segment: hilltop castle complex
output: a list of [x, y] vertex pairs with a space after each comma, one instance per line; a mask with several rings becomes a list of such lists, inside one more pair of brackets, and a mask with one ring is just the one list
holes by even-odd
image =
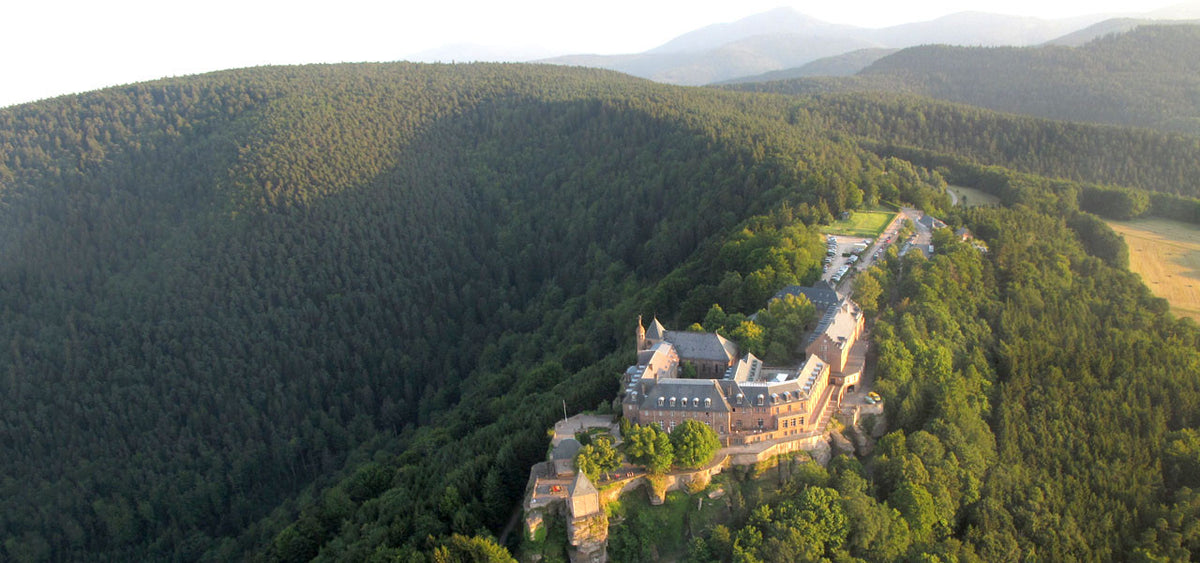
[[[668, 330], [655, 318], [645, 327], [640, 317], [634, 334], [638, 361], [624, 372], [621, 399], [623, 416], [634, 424], [657, 424], [668, 432], [686, 420], [699, 420], [715, 430], [724, 446], [749, 446], [722, 459], [729, 460], [745, 454], [754, 464], [768, 456], [800, 449], [807, 438], [819, 439], [832, 406], [840, 405], [843, 392], [857, 384], [863, 364], [865, 342], [859, 342], [865, 320], [858, 305], [831, 289], [793, 286], [778, 293], [775, 299], [790, 294], [805, 297], [816, 306], [821, 321], [803, 342], [805, 357], [797, 366], [769, 367], [752, 354], [740, 356], [737, 344], [715, 333]], [[570, 561], [600, 563], [607, 560], [608, 521], [604, 505], [647, 480], [642, 472], [620, 472], [604, 476], [605, 487], [599, 490], [574, 464], [581, 447], [575, 437], [589, 428], [615, 433], [616, 426], [609, 417], [581, 415], [556, 423], [549, 460], [533, 465], [525, 505], [526, 532], [534, 538], [548, 514], [559, 513], [565, 521]], [[662, 504], [669, 489], [706, 483], [723, 468], [723, 463], [670, 477], [670, 483], [650, 488], [651, 504]]]
[[[829, 289], [793, 286], [781, 291], [777, 298], [786, 294], [803, 295], [816, 305], [821, 320], [805, 344], [806, 359], [797, 366], [769, 367], [751, 353], [739, 358], [736, 344], [715, 333], [667, 331], [655, 318], [647, 329], [639, 319], [635, 334], [638, 362], [625, 371], [622, 404], [623, 415], [631, 422], [644, 425], [657, 422], [667, 432], [687, 419], [699, 420], [714, 429], [724, 445], [736, 445], [811, 435], [822, 428], [822, 417], [831, 401], [837, 405], [846, 389], [857, 384], [863, 361], [850, 354], [864, 327], [863, 314], [857, 304]], [[681, 366], [692, 365], [698, 378], [681, 378]]]

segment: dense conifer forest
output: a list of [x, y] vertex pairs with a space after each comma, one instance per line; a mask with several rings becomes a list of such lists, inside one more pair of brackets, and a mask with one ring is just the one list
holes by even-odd
[[805, 106], [812, 116], [821, 116], [830, 128], [838, 128], [868, 140], [885, 153], [897, 147], [914, 147], [1052, 178], [1062, 178], [1084, 183], [1116, 185], [1195, 198], [1200, 195], [1200, 138], [1139, 129], [1013, 116], [982, 109], [923, 98], [874, 93], [851, 94], [824, 94], [805, 99]]
[[[1151, 214], [1170, 208], [1144, 187], [1194, 205], [1195, 183], [1169, 190], [1170, 174], [1186, 174], [1200, 149], [1174, 136], [1117, 171], [1091, 171], [1064, 153], [1036, 165], [1017, 157], [950, 149], [954, 142], [911, 130], [913, 99], [813, 99], [659, 85], [609, 72], [524, 65], [371, 64], [257, 68], [138, 84], [0, 110], [0, 524], [3, 557], [15, 560], [451, 560], [455, 557], [507, 557], [495, 541], [519, 502], [530, 464], [546, 456], [546, 428], [566, 409], [607, 409], [629, 360], [632, 322], [641, 313], [678, 326], [703, 321], [715, 303], [731, 314], [756, 312], [780, 286], [815, 281], [824, 250], [817, 229], [845, 209], [907, 202], [977, 231], [992, 253], [944, 239], [934, 260], [892, 258], [869, 274], [882, 387], [894, 430], [869, 460], [836, 459], [824, 479], [793, 483], [792, 493], [692, 541], [693, 560], [955, 558], [964, 560], [1185, 558], [1200, 555], [1195, 474], [1200, 466], [1200, 334], [1193, 322], [1174, 320], [1124, 266], [1124, 244], [1094, 215]], [[1013, 133], [1005, 148], [1043, 125], [938, 104], [935, 119], [965, 123], [946, 139], [969, 135], [972, 122]], [[949, 179], [1001, 195], [1006, 208], [956, 212], [941, 189]], [[1149, 133], [1097, 127], [1095, 144], [1115, 151]], [[847, 517], [807, 535], [805, 510]]]

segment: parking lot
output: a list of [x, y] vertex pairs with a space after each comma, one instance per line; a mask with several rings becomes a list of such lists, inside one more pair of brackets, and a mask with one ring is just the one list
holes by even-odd
[[827, 265], [822, 275], [822, 280], [837, 285], [852, 277], [854, 273], [869, 268], [874, 261], [877, 253], [881, 256], [882, 250], [887, 247], [894, 234], [894, 232], [886, 232], [881, 240], [877, 240], [865, 237], [858, 237], [839, 235], [827, 235]]
[[[839, 287], [856, 273], [865, 270], [871, 266], [877, 258], [881, 258], [889, 245], [907, 242], [895, 240], [901, 225], [901, 220], [895, 220], [875, 239], [858, 236], [836, 235], [827, 235], [827, 262], [821, 279], [830, 283], [840, 290], [846, 290]], [[903, 208], [898, 219], [906, 219], [913, 222], [916, 227], [916, 232], [911, 242], [915, 244], [927, 244], [930, 237], [929, 230], [916, 222], [924, 214], [917, 209]], [[855, 247], [862, 248], [861, 243], [867, 243], [867, 247], [856, 254], [859, 258], [853, 259]], [[838, 274], [844, 266], [846, 269], [839, 278]]]
[[[837, 283], [834, 279], [842, 268], [851, 266], [853, 263], [851, 258], [855, 255], [854, 250], [856, 244], [862, 249], [861, 243], [865, 243], [868, 239], [864, 237], [855, 237], [836, 235], [828, 235], [827, 240], [826, 266], [822, 276], [822, 280]], [[861, 251], [857, 254], [861, 255]]]

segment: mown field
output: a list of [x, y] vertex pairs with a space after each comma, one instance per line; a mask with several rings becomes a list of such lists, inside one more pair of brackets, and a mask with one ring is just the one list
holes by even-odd
[[1200, 322], [1200, 228], [1181, 222], [1158, 219], [1145, 219], [1125, 222], [1109, 222], [1110, 226], [1124, 237], [1130, 252], [1130, 268], [1140, 275], [1154, 294], [1167, 300], [1177, 315], [1190, 317]]
[[877, 237], [897, 214], [892, 211], [875, 210], [871, 211], [854, 211], [849, 219], [835, 221], [825, 230], [826, 234], [865, 237]]
[[957, 204], [965, 207], [986, 206], [999, 205], [999, 198], [985, 192], [972, 188], [961, 186], [949, 185], [946, 190], [954, 195], [952, 196], [957, 198]]

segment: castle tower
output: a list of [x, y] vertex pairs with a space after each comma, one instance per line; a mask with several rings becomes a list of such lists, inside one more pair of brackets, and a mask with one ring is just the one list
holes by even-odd
[[648, 348], [646, 345], [646, 332], [642, 322], [642, 316], [639, 314], [637, 327], [635, 331], [635, 337], [636, 351], [640, 352]]

